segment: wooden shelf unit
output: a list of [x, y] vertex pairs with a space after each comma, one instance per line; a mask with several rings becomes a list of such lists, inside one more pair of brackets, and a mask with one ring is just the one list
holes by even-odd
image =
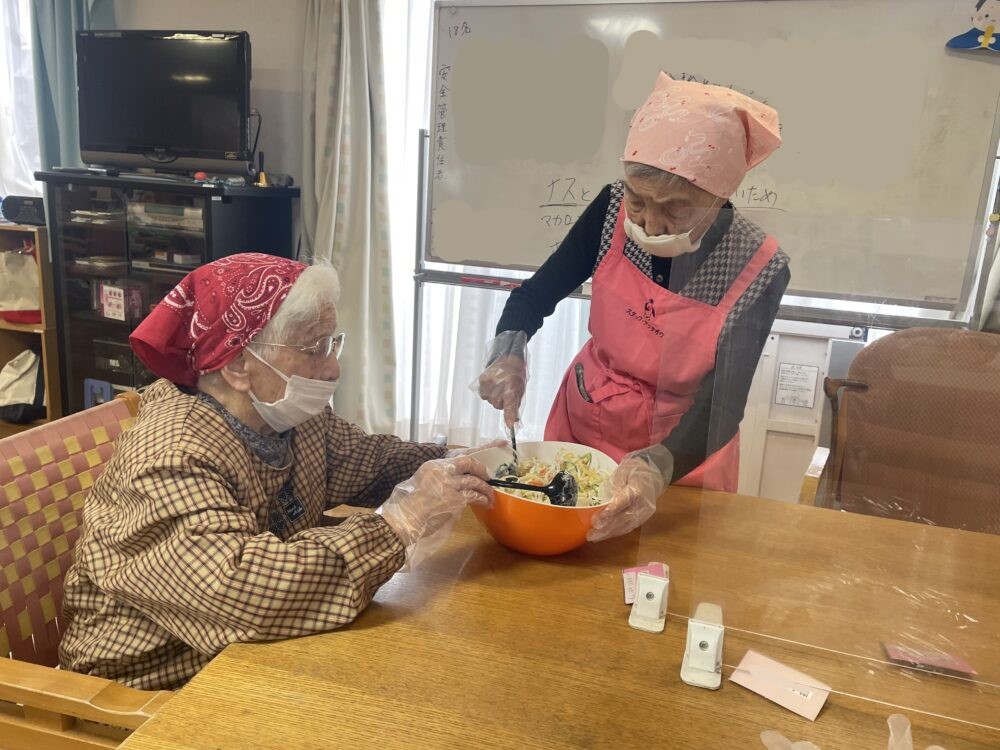
[[27, 239], [35, 243], [41, 298], [41, 322], [32, 324], [14, 323], [0, 319], [0, 367], [26, 349], [35, 348], [41, 352], [46, 395], [47, 420], [24, 425], [11, 424], [0, 420], [0, 438], [23, 431], [46, 421], [59, 418], [63, 414], [60, 378], [60, 367], [52, 275], [49, 257], [47, 231], [45, 227], [40, 227], [0, 222], [0, 252], [21, 248], [22, 240]]
[[[156, 378], [130, 349], [129, 336], [136, 325], [192, 268], [238, 252], [257, 251], [293, 258], [293, 206], [299, 188], [234, 187], [144, 175], [112, 176], [58, 172], [35, 172], [35, 177], [44, 184], [59, 349], [63, 414], [75, 413], [119, 392], [142, 388]], [[114, 307], [114, 317], [104, 315], [102, 289], [105, 284], [128, 294], [126, 311]]]

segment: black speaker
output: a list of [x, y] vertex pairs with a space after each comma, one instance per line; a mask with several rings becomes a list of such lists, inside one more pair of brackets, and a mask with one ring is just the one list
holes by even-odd
[[39, 197], [8, 195], [0, 203], [0, 212], [5, 220], [20, 224], [43, 226], [46, 224], [43, 199]]

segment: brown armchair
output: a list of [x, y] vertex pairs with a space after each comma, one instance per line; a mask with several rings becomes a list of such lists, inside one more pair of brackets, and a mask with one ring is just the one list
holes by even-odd
[[113, 401], [0, 440], [0, 739], [4, 750], [42, 750], [61, 748], [113, 747], [148, 718], [172, 693], [135, 690], [105, 679], [56, 669], [61, 631], [62, 582], [72, 558], [72, 547], [79, 535], [84, 499], [112, 452], [114, 441], [132, 422], [138, 409], [138, 395], [130, 393]]
[[914, 328], [889, 335], [865, 348], [853, 361], [846, 379], [826, 379], [825, 390], [834, 411], [830, 458], [825, 469], [825, 496], [816, 503], [861, 513], [989, 533], [1000, 533], [1000, 335], [959, 330]]

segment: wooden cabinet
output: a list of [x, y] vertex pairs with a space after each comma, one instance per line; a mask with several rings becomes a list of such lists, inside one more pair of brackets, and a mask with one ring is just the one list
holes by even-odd
[[[47, 420], [55, 419], [63, 415], [60, 381], [60, 368], [52, 276], [49, 258], [46, 228], [4, 223], [0, 223], [0, 252], [13, 252], [23, 247], [26, 240], [34, 244], [39, 278], [41, 321], [37, 323], [12, 323], [0, 317], [0, 367], [25, 350], [32, 349], [40, 354], [44, 376]], [[38, 423], [18, 425], [0, 421], [0, 438], [26, 429]]]

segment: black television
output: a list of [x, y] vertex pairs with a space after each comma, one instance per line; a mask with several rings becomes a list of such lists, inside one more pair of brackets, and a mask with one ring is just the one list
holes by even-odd
[[250, 90], [251, 64], [249, 35], [242, 31], [90, 31], [76, 32], [76, 50], [80, 145], [82, 161], [93, 165], [173, 171], [248, 172], [253, 156], [250, 152]]

